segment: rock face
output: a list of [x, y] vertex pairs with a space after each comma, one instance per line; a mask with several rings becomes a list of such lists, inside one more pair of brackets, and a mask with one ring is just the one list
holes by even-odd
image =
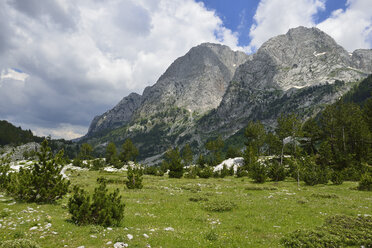
[[362, 70], [367, 73], [370, 73], [372, 70], [372, 49], [356, 49], [352, 54], [352, 60], [355, 65], [361, 70]]
[[[82, 141], [88, 140], [93, 133], [97, 136], [90, 141], [98, 146], [109, 141], [120, 143], [129, 136], [140, 149], [140, 153], [144, 158], [159, 155], [171, 146], [182, 146], [186, 143], [190, 143], [194, 146], [202, 146], [206, 139], [220, 133], [224, 138], [228, 138], [245, 126], [249, 120], [261, 120], [269, 125], [274, 125], [277, 116], [281, 113], [296, 112], [304, 118], [315, 114], [326, 104], [332, 103], [346, 92], [358, 81], [372, 72], [372, 50], [359, 49], [351, 54], [341, 47], [327, 34], [316, 28], [298, 27], [290, 30], [285, 34], [274, 37], [263, 44], [256, 54], [249, 56], [241, 52], [235, 52], [226, 46], [208, 43], [202, 44], [193, 48], [185, 55], [177, 59], [165, 72], [154, 85], [145, 89], [142, 96], [132, 93], [111, 110], [93, 120], [87, 136]], [[105, 134], [99, 135], [101, 130], [109, 130]]]
[[163, 112], [165, 108], [171, 106], [186, 109], [191, 112], [195, 111], [202, 114], [209, 110], [217, 107], [220, 103], [228, 85], [234, 75], [236, 68], [251, 57], [242, 52], [235, 52], [226, 46], [208, 43], [205, 43], [191, 49], [186, 55], [177, 59], [166, 71], [159, 79], [156, 84], [145, 89], [143, 95], [143, 101], [139, 110], [140, 116], [146, 116], [158, 112]]
[[131, 94], [124, 98], [112, 109], [99, 116], [96, 116], [91, 123], [88, 132], [88, 136], [94, 133], [109, 129], [113, 129], [122, 126], [126, 124], [131, 120], [133, 113], [137, 110], [140, 105], [141, 101], [141, 96], [135, 93], [131, 93]]
[[[354, 82], [366, 77], [366, 73], [372, 71], [369, 67], [372, 63], [368, 59], [371, 51], [356, 51], [352, 56], [329, 36], [317, 28], [298, 27], [290, 30], [284, 35], [280, 35], [271, 39], [264, 43], [251, 60], [241, 65], [237, 70], [232, 80], [221, 103], [214, 114], [204, 121], [200, 130], [216, 130], [224, 126], [230, 128], [232, 133], [246, 124], [247, 119], [268, 119], [263, 113], [269, 111], [273, 108], [272, 104], [284, 96], [288, 98], [295, 96], [294, 91], [308, 87], [331, 84], [338, 80], [348, 82]], [[333, 102], [340, 95], [332, 93], [324, 99], [314, 98], [319, 102], [306, 101], [306, 105], [310, 106]], [[288, 109], [283, 109], [272, 113], [270, 118], [274, 119], [279, 112], [293, 111]], [[298, 109], [305, 104], [304, 99], [298, 99]]]

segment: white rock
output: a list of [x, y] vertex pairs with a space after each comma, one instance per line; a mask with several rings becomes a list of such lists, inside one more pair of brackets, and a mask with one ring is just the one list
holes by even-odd
[[174, 228], [170, 227], [167, 227], [163, 229], [166, 231], [174, 231]]
[[118, 242], [114, 244], [114, 248], [123, 248], [128, 247], [128, 244], [127, 244], [123, 242]]
[[129, 234], [127, 234], [127, 238], [130, 240], [134, 239], [133, 238], [133, 235]]

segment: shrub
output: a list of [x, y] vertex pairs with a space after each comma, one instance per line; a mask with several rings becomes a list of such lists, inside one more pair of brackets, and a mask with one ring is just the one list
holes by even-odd
[[91, 217], [91, 208], [90, 197], [84, 190], [79, 188], [78, 186], [74, 186], [73, 191], [73, 196], [69, 199], [68, 204], [68, 208], [69, 212], [72, 216], [72, 220], [75, 224], [84, 225], [88, 224], [92, 222]]
[[365, 217], [356, 217], [340, 215], [327, 218], [323, 226], [316, 228], [316, 230], [298, 230], [285, 236], [281, 241], [284, 246], [293, 248], [300, 247], [328, 248], [345, 247], [353, 246], [354, 247], [372, 247], [372, 217], [369, 216]]
[[165, 159], [164, 162], [169, 170], [169, 177], [172, 178], [181, 178], [183, 175], [183, 166], [182, 161], [178, 148], [177, 148], [169, 150], [165, 155]]
[[69, 199], [68, 206], [69, 211], [72, 215], [73, 222], [80, 225], [91, 224], [106, 226], [119, 225], [124, 216], [124, 210], [125, 204], [121, 200], [121, 196], [119, 196], [119, 189], [117, 189], [113, 192], [108, 194], [108, 191], [106, 187], [106, 181], [102, 178], [98, 178], [97, 181], [99, 184], [97, 188], [95, 188], [94, 193], [91, 199], [84, 190], [76, 186], [74, 188], [74, 192], [73, 196]]
[[91, 165], [90, 170], [100, 170], [100, 169], [105, 167], [106, 164], [104, 160], [99, 158], [95, 159], [92, 162], [92, 167]]
[[215, 201], [210, 201], [205, 203], [203, 206], [204, 209], [208, 211], [215, 212], [221, 212], [230, 211], [237, 206], [236, 205], [236, 204], [230, 201], [224, 200], [213, 200]]
[[221, 171], [220, 172], [220, 177], [223, 178], [229, 175], [230, 173], [229, 169], [227, 168], [226, 164], [223, 164], [223, 167]]
[[252, 179], [257, 183], [264, 183], [266, 180], [268, 176], [268, 169], [265, 164], [257, 161], [257, 162], [250, 164], [249, 169], [249, 174]]
[[213, 168], [208, 166], [206, 166], [206, 167], [198, 171], [198, 176], [201, 178], [210, 178], [213, 174]]
[[308, 185], [312, 186], [318, 184], [326, 184], [328, 181], [328, 171], [321, 165], [316, 163], [314, 158], [312, 157], [308, 157], [302, 160], [302, 162], [303, 169], [302, 170], [302, 177], [306, 185]]
[[51, 203], [63, 197], [67, 193], [70, 182], [62, 177], [60, 173], [63, 167], [61, 160], [63, 156], [63, 149], [54, 157], [49, 146], [47, 140], [43, 140], [41, 147], [41, 150], [38, 154], [39, 160], [35, 165], [29, 168], [20, 168], [19, 173], [12, 173], [10, 186], [7, 188], [10, 194], [17, 199], [29, 202], [47, 203]]
[[142, 179], [143, 173], [143, 169], [138, 165], [134, 165], [132, 169], [132, 166], [128, 166], [127, 177], [128, 181], [126, 181], [126, 185], [128, 189], [141, 189], [143, 186], [142, 182], [143, 178]]
[[10, 174], [9, 176], [10, 170], [10, 164], [9, 166], [10, 160], [10, 155], [8, 155], [4, 157], [0, 157], [0, 190], [4, 190], [7, 189], [8, 184], [10, 180]]
[[333, 171], [331, 174], [331, 179], [332, 183], [336, 185], [340, 185], [342, 184], [344, 180], [344, 176], [342, 172], [340, 171]]
[[26, 239], [16, 239], [14, 240], [8, 240], [0, 243], [0, 248], [40, 248], [40, 246], [36, 243], [33, 241]]
[[72, 163], [73, 166], [78, 167], [83, 167], [81, 168], [85, 167], [85, 165], [81, 159], [77, 158], [75, 158]]
[[236, 176], [239, 177], [249, 176], [248, 175], [248, 171], [246, 167], [247, 166], [241, 166], [237, 168]]
[[371, 191], [372, 189], [372, 177], [370, 173], [366, 173], [364, 174], [363, 174], [360, 181], [358, 186], [358, 190]]
[[268, 177], [272, 179], [274, 181], [281, 181], [285, 180], [286, 174], [285, 167], [282, 163], [281, 165], [277, 160], [274, 159], [270, 161], [268, 168]]
[[188, 170], [184, 175], [185, 178], [191, 179], [195, 179], [197, 177], [198, 171], [198, 167], [194, 166], [190, 166]]

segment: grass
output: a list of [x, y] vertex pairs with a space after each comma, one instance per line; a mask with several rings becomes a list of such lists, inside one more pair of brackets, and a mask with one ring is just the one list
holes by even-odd
[[[303, 185], [298, 190], [296, 181], [288, 179], [284, 182], [268, 182], [262, 185], [253, 184], [250, 179], [229, 177], [222, 179], [215, 178], [203, 179], [170, 179], [166, 177], [144, 176], [144, 187], [140, 190], [128, 190], [121, 182], [125, 177], [125, 173], [116, 173], [89, 171], [84, 172], [69, 171], [72, 185], [80, 185], [91, 193], [96, 185], [96, 177], [104, 176], [116, 183], [108, 184], [109, 191], [119, 187], [126, 205], [124, 220], [120, 227], [104, 228], [91, 226], [77, 226], [71, 222], [67, 207], [68, 195], [55, 205], [44, 205], [17, 203], [0, 193], [0, 241], [20, 238], [33, 240], [43, 247], [76, 247], [80, 246], [91, 247], [112, 247], [116, 241], [126, 242], [131, 247], [196, 247], [281, 247], [280, 240], [286, 235], [298, 229], [314, 229], [323, 225], [327, 217], [337, 215], [355, 216], [372, 214], [372, 198], [370, 192], [352, 190], [358, 183], [346, 182], [341, 185], [319, 185], [310, 187]], [[133, 235], [132, 239], [128, 239], [128, 234]]]

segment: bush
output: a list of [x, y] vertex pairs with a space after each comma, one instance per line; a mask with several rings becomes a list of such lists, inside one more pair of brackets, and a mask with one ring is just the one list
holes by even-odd
[[360, 181], [358, 186], [358, 190], [371, 191], [372, 189], [372, 177], [370, 173], [366, 173], [364, 174], [363, 174]]
[[336, 185], [340, 185], [342, 184], [344, 180], [344, 176], [342, 172], [340, 171], [333, 171], [331, 174], [331, 179], [332, 183]]
[[229, 169], [227, 168], [226, 164], [223, 164], [223, 167], [221, 171], [220, 172], [220, 177], [223, 178], [229, 175], [230, 173]]
[[103, 169], [106, 165], [105, 161], [103, 159], [97, 158], [98, 159], [94, 159], [92, 162], [92, 167], [91, 165], [90, 170], [95, 170], [93, 171], [100, 170], [102, 167]]
[[99, 184], [97, 188], [95, 188], [94, 193], [91, 199], [84, 190], [76, 186], [74, 188], [74, 192], [73, 196], [69, 199], [68, 206], [69, 211], [72, 216], [72, 221], [76, 224], [82, 225], [91, 224], [106, 226], [115, 226], [119, 225], [124, 216], [124, 210], [125, 204], [121, 200], [121, 196], [119, 196], [119, 189], [117, 189], [113, 192], [109, 194], [106, 185], [106, 181], [102, 178], [98, 178], [97, 181]]
[[8, 155], [4, 157], [0, 157], [0, 190], [4, 190], [7, 189], [8, 184], [10, 180], [10, 174], [9, 176], [10, 170], [10, 164], [9, 166], [10, 160], [10, 155]]
[[165, 159], [164, 161], [165, 165], [169, 170], [169, 177], [172, 178], [181, 178], [183, 175], [183, 166], [182, 161], [178, 148], [176, 148], [168, 151], [165, 155]]
[[143, 169], [138, 165], [134, 165], [136, 166], [128, 166], [127, 177], [128, 181], [126, 181], [126, 185], [128, 189], [140, 189], [143, 187], [142, 183], [143, 177], [142, 179], [143, 173]]
[[308, 157], [302, 160], [303, 171], [302, 169], [302, 177], [306, 185], [315, 186], [313, 185], [320, 184], [327, 184], [328, 182], [328, 171], [321, 165], [316, 163], [314, 158], [312, 157]]
[[215, 212], [221, 212], [230, 211], [237, 206], [236, 205], [236, 204], [230, 201], [224, 200], [213, 200], [215, 201], [210, 201], [205, 203], [203, 206], [204, 209], [208, 211]]
[[40, 248], [40, 246], [36, 243], [33, 241], [26, 239], [16, 239], [14, 240], [8, 240], [0, 243], [0, 248]]
[[268, 169], [265, 164], [257, 161], [257, 162], [251, 164], [249, 168], [249, 174], [252, 179], [257, 183], [264, 183], [266, 180], [268, 176]]
[[282, 163], [282, 165], [275, 159], [274, 159], [270, 161], [268, 168], [268, 177], [272, 179], [274, 181], [281, 181], [285, 180], [286, 174], [285, 167]]
[[195, 179], [197, 176], [198, 172], [198, 168], [195, 166], [191, 166], [191, 168], [190, 166], [188, 170], [184, 175], [184, 177], [190, 179]]
[[82, 160], [78, 159], [80, 158], [76, 158], [72, 161], [72, 165], [76, 167], [79, 167], [84, 168], [85, 166], [85, 165]]
[[208, 166], [206, 166], [206, 167], [198, 171], [198, 176], [201, 178], [210, 178], [213, 174], [213, 168]]
[[63, 149], [54, 157], [49, 146], [47, 140], [43, 140], [41, 147], [41, 151], [38, 154], [39, 160], [35, 165], [30, 168], [20, 168], [19, 173], [12, 173], [11, 180], [8, 189], [9, 193], [18, 200], [23, 200], [28, 202], [49, 203], [55, 202], [56, 200], [61, 198], [67, 193], [70, 182], [62, 177], [61, 172], [63, 166], [61, 160], [63, 156]]
[[239, 177], [249, 176], [247, 175], [249, 174], [247, 169], [246, 166], [241, 166], [237, 168], [236, 176]]
[[298, 230], [285, 236], [281, 241], [284, 246], [293, 248], [300, 247], [330, 248], [354, 246], [355, 247], [372, 247], [372, 217], [369, 216], [365, 217], [355, 217], [340, 215], [327, 218], [324, 225], [313, 230]]

